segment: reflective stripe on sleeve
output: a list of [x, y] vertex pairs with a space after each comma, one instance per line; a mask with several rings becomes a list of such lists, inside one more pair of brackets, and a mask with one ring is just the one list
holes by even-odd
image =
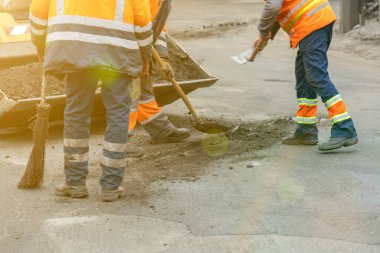
[[108, 142], [105, 141], [103, 145], [103, 148], [111, 152], [117, 152], [122, 153], [126, 151], [127, 146], [126, 142], [125, 144], [112, 143]]
[[31, 21], [38, 25], [42, 26], [46, 26], [48, 25], [48, 21], [46, 20], [35, 17], [33, 14], [30, 14], [29, 17], [30, 21]]
[[32, 26], [30, 26], [31, 31], [33, 35], [42, 36], [46, 34], [47, 32], [47, 30], [45, 29], [37, 29]]
[[138, 26], [134, 26], [134, 31], [137, 33], [144, 33], [150, 31], [151, 31], [152, 27], [152, 23], [151, 22], [149, 23], [145, 26], [144, 27]]
[[64, 146], [68, 147], [79, 148], [85, 148], [89, 147], [89, 139], [66, 139], [65, 137], [64, 142]]
[[143, 40], [138, 40], [138, 44], [140, 47], [144, 47], [147, 46], [153, 42], [153, 37], [151, 34], [149, 37]]

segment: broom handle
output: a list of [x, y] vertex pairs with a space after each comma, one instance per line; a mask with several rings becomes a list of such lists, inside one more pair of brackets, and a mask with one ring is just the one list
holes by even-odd
[[40, 104], [43, 105], [46, 103], [46, 94], [45, 94], [47, 83], [45, 72], [43, 69], [42, 74], [42, 80], [41, 95], [41, 100]]

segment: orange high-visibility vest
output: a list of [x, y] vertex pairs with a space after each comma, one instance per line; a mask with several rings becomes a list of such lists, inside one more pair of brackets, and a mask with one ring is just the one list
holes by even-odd
[[38, 41], [46, 42], [46, 49], [44, 67], [46, 72], [66, 73], [77, 70], [97, 68], [114, 72], [123, 73], [133, 76], [137, 76], [141, 73], [143, 66], [142, 60], [149, 60], [152, 37], [151, 32], [151, 14], [148, 0], [33, 0], [30, 9], [30, 19], [34, 44], [39, 45]]
[[311, 33], [335, 21], [336, 17], [330, 5], [328, 0], [283, 0], [283, 4], [281, 9], [277, 17], [277, 21], [279, 22], [282, 27], [284, 31], [288, 33], [290, 37], [291, 47], [295, 49], [301, 40]]

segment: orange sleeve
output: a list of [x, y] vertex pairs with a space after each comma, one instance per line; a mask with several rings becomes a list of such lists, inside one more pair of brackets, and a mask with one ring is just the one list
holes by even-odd
[[29, 17], [32, 37], [32, 42], [35, 46], [40, 48], [45, 46], [45, 44], [47, 29], [49, 13], [50, 4], [50, 0], [33, 0], [31, 4], [30, 9]]
[[149, 2], [148, 0], [133, 0], [134, 21], [135, 26], [144, 27], [150, 25], [151, 21], [151, 16]]
[[132, 0], [133, 6], [134, 17], [135, 33], [136, 38], [139, 44], [141, 56], [144, 63], [145, 62], [150, 61], [151, 57], [151, 44], [153, 40], [152, 34], [151, 23], [151, 15], [150, 11], [149, 0]]

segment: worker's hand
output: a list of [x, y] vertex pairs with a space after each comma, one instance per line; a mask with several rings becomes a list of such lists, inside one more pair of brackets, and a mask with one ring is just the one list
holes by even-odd
[[271, 34], [270, 33], [266, 36], [264, 36], [261, 34], [259, 35], [254, 44], [254, 48], [258, 51], [262, 51], [267, 45], [270, 38], [271, 38]]
[[37, 52], [37, 56], [39, 60], [39, 62], [43, 63], [44, 61], [45, 48], [37, 47], [36, 48]]
[[157, 64], [157, 70], [159, 74], [160, 74], [162, 78], [166, 80], [170, 80], [170, 78], [174, 76], [174, 73], [169, 61], [166, 59], [162, 59], [164, 63], [164, 66], [159, 66], [159, 64]]

